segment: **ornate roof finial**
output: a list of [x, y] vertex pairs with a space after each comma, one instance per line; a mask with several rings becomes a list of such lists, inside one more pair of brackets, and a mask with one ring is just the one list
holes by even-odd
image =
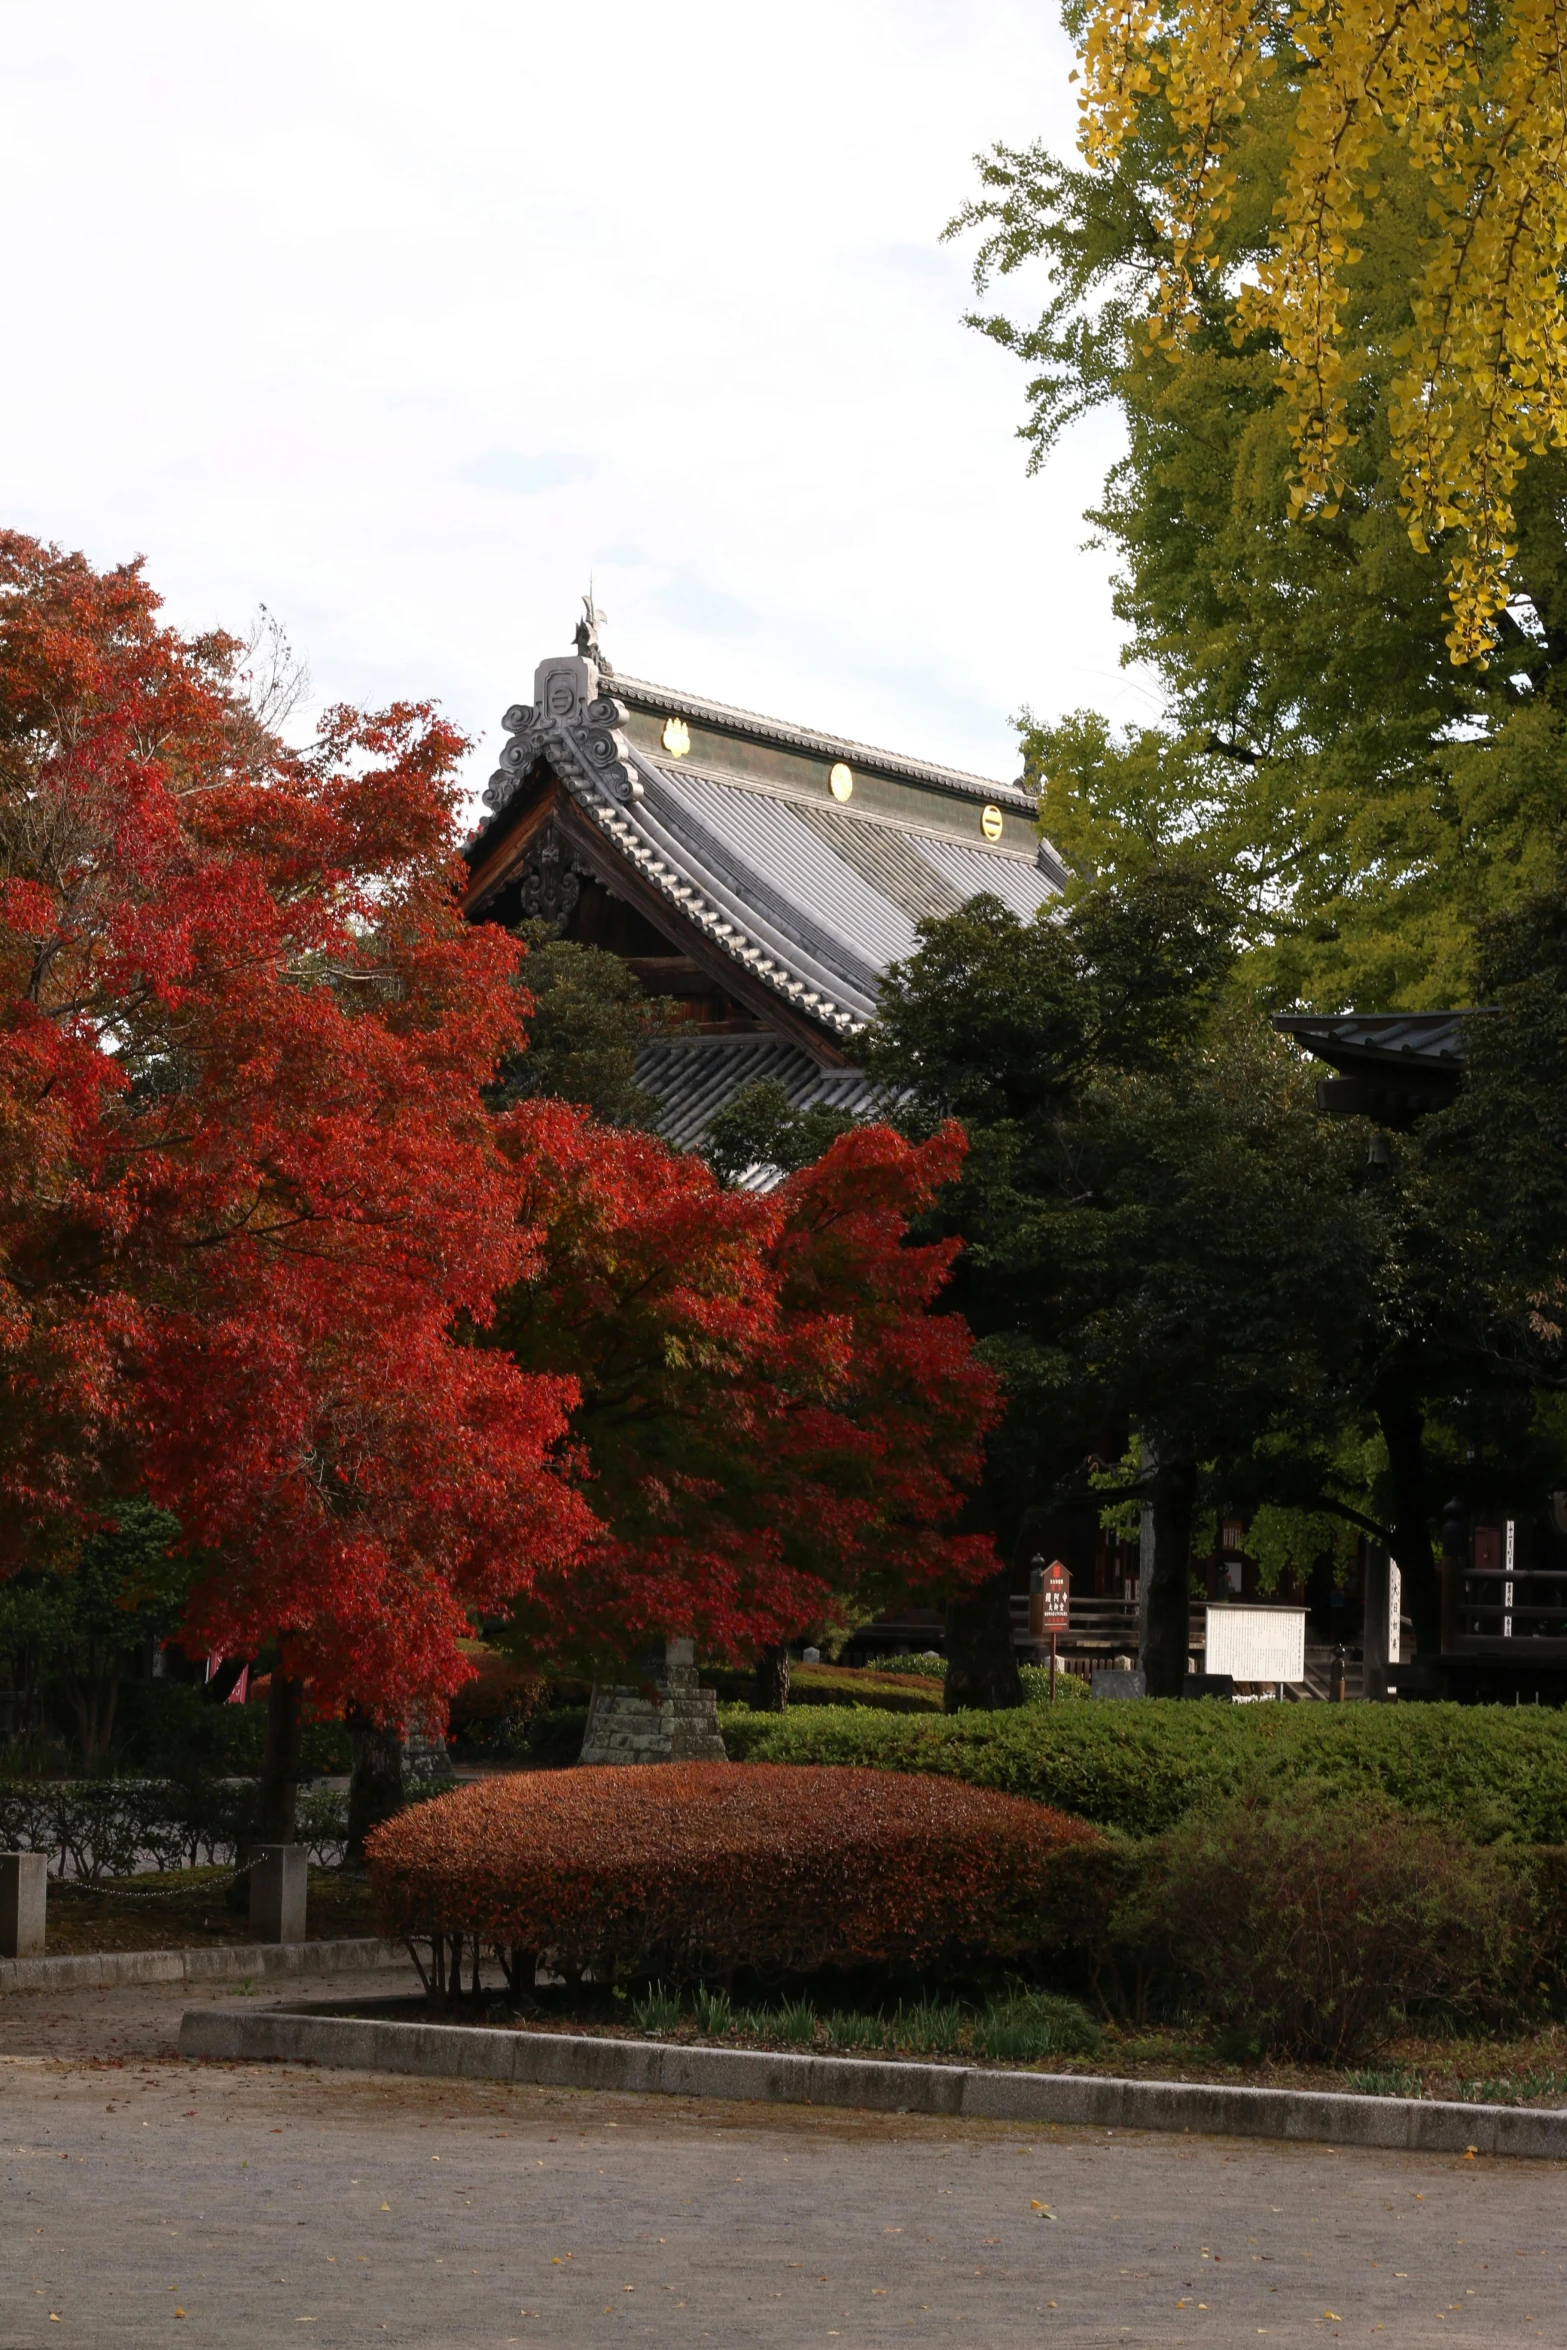
[[578, 622], [575, 632], [575, 642], [579, 656], [592, 660], [605, 675], [613, 675], [612, 666], [602, 652], [599, 642], [599, 630], [609, 617], [595, 604], [591, 576], [589, 591], [583, 599], [583, 618]]

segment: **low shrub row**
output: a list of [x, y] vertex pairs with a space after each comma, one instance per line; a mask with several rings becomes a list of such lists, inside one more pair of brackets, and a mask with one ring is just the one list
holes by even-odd
[[936, 1774], [1020, 1796], [1139, 1838], [1170, 1830], [1195, 1807], [1254, 1786], [1279, 1790], [1305, 1782], [1321, 1783], [1354, 1803], [1371, 1796], [1451, 1823], [1479, 1842], [1567, 1843], [1567, 1714], [1549, 1709], [1429, 1705], [1229, 1705], [1153, 1700], [1140, 1702], [1033, 1705], [1005, 1712], [902, 1718], [865, 1710], [799, 1709], [778, 1717], [727, 1707], [722, 1716], [727, 1750], [736, 1760]]
[[1070, 1884], [1097, 1864], [1104, 1842], [1093, 1829], [1029, 1803], [951, 1782], [858, 1770], [780, 1771], [722, 1764], [685, 1764], [638, 1770], [592, 1769], [491, 1778], [401, 1815], [375, 1832], [366, 1849], [376, 1907], [387, 1931], [502, 1950], [510, 1979], [532, 1983], [531, 1960], [547, 1951], [560, 1972], [611, 1974], [625, 1966], [686, 1981], [746, 1967], [808, 1973], [827, 1968], [949, 1969], [1014, 1959], [1054, 1944], [1075, 1906]]
[[[163, 1871], [209, 1863], [232, 1863], [238, 1847], [252, 1837], [258, 1789], [252, 1780], [230, 1779], [194, 1786], [171, 1780], [108, 1778], [79, 1782], [0, 1782], [0, 1850], [46, 1851], [52, 1874], [91, 1884], [144, 1871]], [[297, 1836], [322, 1866], [340, 1863], [347, 1833], [347, 1797], [337, 1789], [304, 1787], [299, 1798]]]
[[1010, 1973], [1033, 1993], [1087, 1992], [1106, 2013], [1148, 2022], [1196, 2015], [1249, 2048], [1342, 2065], [1415, 2016], [1452, 2028], [1515, 2023], [1567, 2005], [1567, 1847], [1477, 1842], [1455, 1827], [1401, 1812], [1381, 1794], [1306, 1780], [1196, 1804], [1166, 1835], [1134, 1841], [1021, 1800], [944, 1779], [842, 1768], [687, 1765], [644, 1770], [588, 1769], [487, 1780], [403, 1815], [376, 1832], [369, 1849], [372, 1894], [384, 1930], [431, 1942], [433, 1987], [459, 1987], [462, 1954], [495, 1948], [515, 1991], [531, 1993], [536, 1960], [572, 1981], [642, 1985], [648, 2028], [676, 2028], [686, 1986], [704, 2033], [728, 2030], [728, 1987], [736, 1977], [797, 1986], [780, 2011], [799, 2021], [824, 1983], [857, 1982], [857, 2008], [879, 2012], [922, 1985], [915, 2009], [951, 2015]]

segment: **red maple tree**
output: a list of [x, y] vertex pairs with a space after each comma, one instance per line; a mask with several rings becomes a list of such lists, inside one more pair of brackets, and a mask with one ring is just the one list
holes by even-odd
[[989, 1538], [953, 1530], [998, 1406], [998, 1386], [960, 1317], [932, 1312], [959, 1244], [911, 1245], [909, 1223], [958, 1169], [964, 1142], [955, 1126], [916, 1146], [884, 1127], [855, 1131], [768, 1197], [722, 1189], [705, 1164], [638, 1132], [604, 1129], [561, 1102], [519, 1104], [503, 1121], [505, 1144], [524, 1179], [524, 1215], [541, 1233], [540, 1251], [485, 1335], [531, 1371], [572, 1377], [582, 1394], [572, 1425], [589, 1462], [588, 1494], [605, 1532], [585, 1547], [569, 1586], [537, 1585], [513, 1602], [513, 1635], [531, 1653], [605, 1662], [645, 1636], [690, 1634], [706, 1653], [733, 1658], [787, 1640], [840, 1608], [968, 1585], [997, 1571]]
[[497, 929], [465, 926], [456, 908], [456, 733], [423, 704], [330, 713], [310, 752], [291, 751], [250, 708], [233, 639], [180, 637], [134, 564], [108, 573], [17, 534], [0, 534], [0, 1570], [56, 1556], [134, 1493], [174, 1510], [194, 1572], [185, 1636], [191, 1646], [249, 1655], [274, 1643], [318, 1711], [357, 1705], [386, 1722], [439, 1708], [471, 1670], [456, 1644], [478, 1618], [510, 1617], [540, 1656], [616, 1656], [645, 1634], [684, 1633], [731, 1657], [787, 1638], [843, 1600], [964, 1584], [995, 1569], [987, 1540], [952, 1531], [997, 1395], [960, 1319], [933, 1312], [955, 1246], [910, 1246], [908, 1224], [959, 1163], [955, 1129], [917, 1147], [882, 1129], [852, 1134], [768, 1199], [722, 1190], [703, 1163], [545, 1100], [494, 1115], [484, 1089], [522, 1040], [517, 947]]
[[248, 709], [232, 638], [185, 639], [165, 626], [137, 565], [108, 572], [11, 532], [0, 548], [0, 1568], [49, 1555], [137, 1491], [174, 1509], [197, 1572], [187, 1625], [191, 1642], [248, 1654], [282, 1634], [285, 1663], [323, 1709], [358, 1700], [391, 1719], [465, 1678], [457, 1638], [537, 1578], [563, 1579], [592, 1524], [563, 1457], [573, 1383], [464, 1342], [538, 1252], [480, 1090], [517, 1038], [516, 949], [499, 931], [465, 927], [454, 908], [455, 766], [462, 740], [424, 704], [332, 713], [310, 754], [291, 753]]

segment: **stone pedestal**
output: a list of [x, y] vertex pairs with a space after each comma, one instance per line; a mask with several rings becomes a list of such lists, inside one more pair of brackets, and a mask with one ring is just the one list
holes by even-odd
[[44, 1852], [0, 1853], [0, 1958], [41, 1958], [45, 1951], [47, 1856]]
[[306, 1915], [308, 1852], [301, 1844], [265, 1844], [250, 1847], [250, 1924], [257, 1940], [266, 1943], [296, 1943], [306, 1939]]
[[595, 1685], [580, 1761], [585, 1765], [727, 1760], [718, 1724], [715, 1692], [700, 1687], [690, 1639], [671, 1639], [639, 1660], [645, 1675], [635, 1683]]
[[403, 1765], [406, 1776], [413, 1779], [455, 1779], [455, 1774], [444, 1736], [432, 1734], [421, 1722], [410, 1722], [405, 1731]]

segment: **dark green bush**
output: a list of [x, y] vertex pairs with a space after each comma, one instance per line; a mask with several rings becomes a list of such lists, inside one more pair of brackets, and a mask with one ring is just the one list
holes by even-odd
[[1004, 1712], [904, 1718], [862, 1710], [793, 1709], [782, 1717], [726, 1708], [722, 1723], [729, 1752], [736, 1760], [867, 1765], [901, 1771], [929, 1771], [1024, 1796], [1138, 1837], [1159, 1836], [1197, 1806], [1256, 1785], [1281, 1789], [1310, 1779], [1352, 1799], [1382, 1796], [1403, 1810], [1440, 1817], [1481, 1842], [1567, 1843], [1567, 1714], [1551, 1710], [1429, 1705], [1224, 1705], [1150, 1700], [1026, 1707]]
[[549, 1710], [533, 1716], [527, 1726], [522, 1758], [537, 1768], [566, 1768], [578, 1764], [587, 1727], [589, 1708], [585, 1704]]
[[[255, 1775], [260, 1771], [265, 1734], [266, 1705], [219, 1703], [207, 1697], [199, 1686], [170, 1679], [124, 1682], [119, 1691], [112, 1767], [117, 1771], [189, 1781]], [[345, 1774], [352, 1767], [348, 1735], [341, 1722], [306, 1721], [302, 1734], [302, 1775], [307, 1778]]]
[[1152, 1851], [1145, 1880], [1116, 1916], [1119, 1941], [1144, 1945], [1154, 1968], [1193, 1990], [1208, 2020], [1280, 2055], [1340, 2064], [1382, 2041], [1417, 2008], [1439, 2008], [1446, 2021], [1501, 2020], [1528, 1990], [1535, 1957], [1525, 1888], [1499, 1852], [1368, 1796], [1348, 1808], [1331, 1788], [1302, 1785], [1270, 1796], [1256, 1792], [1192, 1813]]
[[449, 1749], [460, 1759], [535, 1761], [540, 1740], [550, 1743], [552, 1734], [545, 1726], [553, 1716], [581, 1709], [584, 1719], [592, 1684], [576, 1676], [547, 1676], [524, 1668], [503, 1652], [474, 1645], [468, 1650], [477, 1668], [475, 1676], [454, 1694], [447, 1737]]
[[1521, 1890], [1526, 1905], [1534, 1996], [1541, 2007], [1558, 2014], [1567, 2013], [1567, 1845], [1500, 1846], [1497, 1853]]

